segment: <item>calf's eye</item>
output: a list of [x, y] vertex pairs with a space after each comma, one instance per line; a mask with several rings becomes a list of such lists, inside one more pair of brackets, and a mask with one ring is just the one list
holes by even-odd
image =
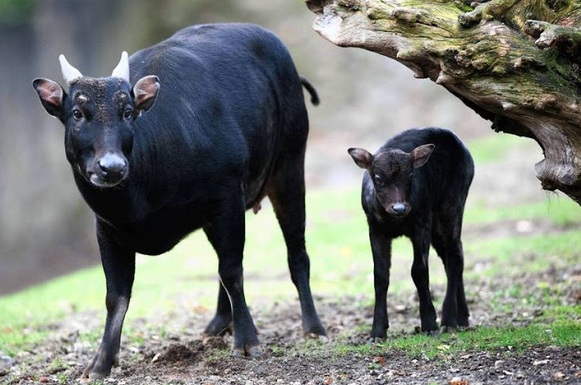
[[383, 180], [379, 175], [375, 175], [374, 177], [374, 181], [376, 185], [380, 187], [384, 185], [384, 181]]
[[133, 115], [133, 110], [130, 108], [126, 108], [124, 112], [123, 117], [127, 120], [131, 119]]
[[73, 118], [76, 120], [80, 120], [84, 117], [83, 116], [82, 112], [78, 109], [74, 109], [72, 112]]

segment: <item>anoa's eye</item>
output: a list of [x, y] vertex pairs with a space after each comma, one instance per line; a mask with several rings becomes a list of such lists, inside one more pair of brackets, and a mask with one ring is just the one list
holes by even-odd
[[132, 118], [133, 114], [133, 109], [128, 107], [128, 108], [125, 109], [123, 115], [124, 119], [128, 120]]
[[374, 183], [379, 187], [380, 187], [384, 186], [385, 182], [384, 181], [379, 175], [375, 175], [374, 178]]
[[73, 118], [78, 121], [82, 119], [83, 118], [83, 114], [79, 109], [75, 108], [72, 112]]

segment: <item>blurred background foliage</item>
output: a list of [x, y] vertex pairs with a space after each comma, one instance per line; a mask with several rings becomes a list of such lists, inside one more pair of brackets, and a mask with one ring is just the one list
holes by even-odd
[[[359, 182], [361, 174], [346, 154], [346, 149], [355, 145], [374, 150], [390, 136], [408, 127], [433, 125], [450, 128], [467, 141], [492, 133], [489, 125], [442, 88], [426, 80], [414, 80], [410, 70], [386, 58], [363, 50], [338, 48], [318, 36], [311, 27], [314, 17], [301, 0], [0, 0], [0, 71], [3, 80], [0, 89], [0, 210], [0, 293], [13, 291], [26, 285], [91, 264], [99, 263], [91, 213], [81, 199], [72, 180], [71, 172], [64, 155], [62, 125], [43, 110], [30, 83], [36, 77], [46, 77], [62, 83], [57, 57], [61, 53], [86, 76], [108, 76], [123, 50], [134, 52], [164, 39], [180, 28], [191, 24], [229, 21], [258, 23], [274, 31], [288, 47], [300, 73], [309, 79], [318, 90], [323, 104], [316, 108], [309, 106], [311, 129], [307, 158], [307, 181], [309, 189]], [[525, 176], [536, 186], [530, 163]]]
[[30, 19], [37, 1], [38, 0], [0, 0], [0, 23], [4, 26], [12, 25], [27, 24]]

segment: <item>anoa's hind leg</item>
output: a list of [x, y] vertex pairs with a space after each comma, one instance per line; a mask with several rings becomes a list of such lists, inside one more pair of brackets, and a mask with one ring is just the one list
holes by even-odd
[[272, 204], [285, 239], [288, 262], [291, 278], [298, 292], [302, 314], [302, 321], [304, 332], [308, 335], [325, 336], [326, 332], [316, 311], [310, 288], [310, 262], [305, 245], [305, 190], [303, 166], [305, 157], [301, 155], [293, 159], [286, 158], [279, 166], [276, 172], [271, 177], [267, 186], [267, 193]]
[[[245, 233], [244, 213], [245, 209], [241, 191], [232, 188], [231, 196], [220, 203], [219, 214], [215, 216], [212, 222], [204, 228], [207, 237], [217, 253], [219, 261], [218, 270], [222, 287], [220, 291], [216, 315], [206, 329], [209, 333], [217, 334], [229, 325], [229, 313], [233, 324], [234, 344], [232, 354], [236, 356], [256, 356], [261, 354], [257, 332], [245, 300], [243, 280], [243, 268], [242, 264]], [[231, 304], [231, 313], [226, 310], [227, 304], [226, 296]]]

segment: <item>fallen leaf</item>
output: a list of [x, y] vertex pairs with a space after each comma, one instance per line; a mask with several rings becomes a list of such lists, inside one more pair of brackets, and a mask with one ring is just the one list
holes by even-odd
[[395, 312], [401, 314], [406, 313], [407, 311], [407, 306], [405, 305], [396, 305], [395, 308]]
[[454, 377], [450, 380], [449, 384], [452, 385], [469, 385], [469, 381], [460, 377]]
[[553, 374], [553, 379], [557, 381], [561, 381], [565, 379], [566, 379], [566, 375], [564, 373], [560, 372], [557, 372]]
[[384, 366], [386, 362], [386, 358], [383, 356], [378, 356], [375, 358], [375, 362], [382, 366]]
[[547, 363], [550, 361], [547, 359], [543, 359], [545, 360], [538, 360], [533, 362], [534, 367], [535, 366], [548, 364]]
[[389, 377], [400, 376], [404, 376], [405, 374], [405, 373], [399, 370], [392, 370], [394, 369], [387, 371], [386, 374]]

